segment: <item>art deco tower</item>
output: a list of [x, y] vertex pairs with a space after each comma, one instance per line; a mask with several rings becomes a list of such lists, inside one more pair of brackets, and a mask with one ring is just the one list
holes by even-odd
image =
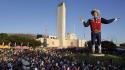
[[65, 34], [66, 26], [65, 28], [66, 22], [66, 10], [65, 3], [63, 2], [59, 4], [58, 7], [57, 21], [57, 25], [58, 37], [60, 46], [58, 47], [65, 47]]

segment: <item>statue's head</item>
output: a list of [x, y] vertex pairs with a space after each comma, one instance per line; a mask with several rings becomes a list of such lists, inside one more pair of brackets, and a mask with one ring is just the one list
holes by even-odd
[[98, 17], [100, 15], [100, 11], [98, 9], [94, 9], [91, 11], [91, 15], [94, 17]]

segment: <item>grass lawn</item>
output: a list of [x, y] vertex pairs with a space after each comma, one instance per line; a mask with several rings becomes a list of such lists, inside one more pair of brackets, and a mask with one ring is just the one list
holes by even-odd
[[97, 60], [99, 60], [105, 63], [106, 63], [111, 59], [112, 59], [114, 63], [121, 64], [125, 64], [125, 57], [117, 56], [115, 55], [105, 54], [105, 56], [100, 56], [96, 57], [98, 56], [94, 56], [87, 54], [89, 55], [85, 54], [71, 54], [73, 55], [69, 55], [66, 57], [74, 61], [75, 60], [79, 61], [80, 62], [84, 62], [86, 60], [90, 63], [95, 64]]

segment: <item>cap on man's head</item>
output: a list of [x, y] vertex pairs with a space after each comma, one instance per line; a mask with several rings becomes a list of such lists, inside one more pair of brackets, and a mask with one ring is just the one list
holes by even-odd
[[94, 13], [95, 12], [97, 12], [99, 16], [100, 12], [98, 9], [93, 9], [91, 12], [92, 16]]

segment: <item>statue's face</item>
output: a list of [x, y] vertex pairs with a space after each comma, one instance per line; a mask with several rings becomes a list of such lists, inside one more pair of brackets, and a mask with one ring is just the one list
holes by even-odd
[[99, 16], [98, 12], [95, 12], [91, 15], [95, 17]]

